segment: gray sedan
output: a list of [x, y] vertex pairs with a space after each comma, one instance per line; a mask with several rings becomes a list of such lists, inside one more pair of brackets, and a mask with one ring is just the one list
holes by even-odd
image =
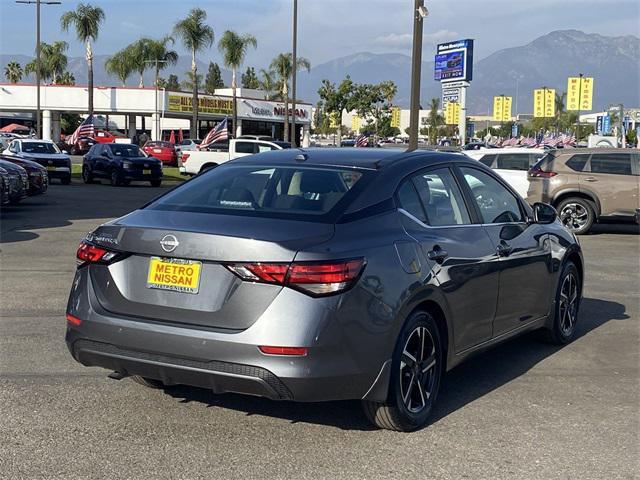
[[128, 377], [148, 387], [182, 384], [284, 400], [307, 401], [361, 399], [368, 418], [379, 427], [405, 432], [425, 426], [438, 396], [442, 375], [471, 355], [529, 330], [542, 329], [556, 343], [568, 343], [574, 335], [583, 282], [583, 258], [576, 238], [561, 225], [553, 208], [540, 203], [530, 207], [494, 171], [460, 154], [419, 151], [408, 153], [379, 149], [296, 149], [269, 152], [235, 160], [198, 176], [130, 214], [103, 225], [87, 235], [77, 251], [78, 266], [68, 302], [66, 342], [74, 358], [83, 365], [110, 368], [112, 379]]

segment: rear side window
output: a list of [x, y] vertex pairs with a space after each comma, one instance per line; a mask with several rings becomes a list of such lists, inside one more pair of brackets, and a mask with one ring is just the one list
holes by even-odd
[[307, 220], [318, 219], [340, 210], [335, 207], [350, 204], [349, 199], [359, 191], [360, 183], [367, 174], [356, 170], [303, 167], [259, 166], [231, 166], [219, 167], [194, 179], [160, 198], [146, 208], [157, 210], [165, 210], [210, 213], [222, 213]]
[[416, 175], [413, 180], [425, 210], [428, 224], [434, 226], [462, 225], [471, 223], [462, 195], [454, 178], [449, 169], [445, 168], [441, 168]]
[[600, 154], [596, 153], [592, 155], [590, 165], [592, 173], [600, 173], [611, 174], [628, 175], [632, 175], [631, 156], [632, 155], [623, 153], [606, 153]]
[[513, 170], [517, 170], [524, 171], [528, 170], [530, 166], [530, 155], [527, 153], [514, 153], [512, 154], [499, 154], [497, 162], [497, 169]]
[[236, 153], [251, 154], [255, 153], [255, 144], [247, 142], [236, 142], [235, 147], [235, 149]]
[[421, 221], [425, 223], [427, 222], [426, 216], [419, 197], [413, 184], [411, 181], [406, 181], [400, 188], [398, 191], [398, 198], [400, 205], [400, 207]]
[[480, 158], [479, 161], [481, 163], [488, 167], [491, 167], [496, 157], [495, 153], [491, 155], [485, 155]]
[[587, 162], [588, 156], [583, 154], [581, 155], [574, 155], [566, 161], [566, 165], [571, 169], [578, 172], [582, 172]]

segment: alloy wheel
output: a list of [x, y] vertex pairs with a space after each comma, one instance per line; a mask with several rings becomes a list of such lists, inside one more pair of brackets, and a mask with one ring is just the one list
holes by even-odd
[[431, 334], [427, 328], [421, 326], [414, 329], [408, 337], [403, 350], [400, 363], [400, 391], [404, 405], [408, 411], [415, 414], [421, 412], [430, 404], [437, 377], [437, 367], [435, 343]]
[[559, 309], [560, 320], [559, 324], [561, 332], [565, 336], [570, 336], [575, 325], [576, 321], [578, 302], [578, 284], [576, 276], [572, 273], [568, 273], [564, 278], [562, 283], [560, 292]]
[[562, 209], [560, 213], [560, 218], [563, 224], [570, 230], [579, 230], [587, 224], [589, 217], [588, 211], [585, 206], [578, 203], [567, 203]]

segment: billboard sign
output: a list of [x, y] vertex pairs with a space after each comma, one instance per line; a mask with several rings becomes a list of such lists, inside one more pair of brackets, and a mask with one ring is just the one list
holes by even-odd
[[602, 134], [603, 128], [603, 116], [599, 115], [601, 116], [597, 116], [596, 121], [596, 133], [598, 134]]
[[609, 114], [607, 114], [603, 116], [603, 118], [602, 133], [605, 135], [609, 134], [611, 129], [611, 118]]
[[442, 102], [443, 108], [447, 103], [452, 102], [459, 102], [460, 98], [460, 88], [442, 88]]
[[473, 39], [465, 39], [457, 41], [451, 42], [438, 45], [435, 59], [434, 80], [444, 82], [461, 80], [468, 81], [472, 81], [473, 65]]

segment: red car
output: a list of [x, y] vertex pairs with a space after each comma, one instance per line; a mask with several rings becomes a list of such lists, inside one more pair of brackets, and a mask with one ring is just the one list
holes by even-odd
[[143, 147], [143, 151], [147, 154], [156, 158], [163, 162], [165, 164], [173, 166], [177, 165], [177, 155], [173, 144], [165, 141], [148, 141]]
[[121, 138], [125, 139], [128, 137], [120, 132], [116, 131], [96, 130], [95, 133], [94, 138], [97, 143], [115, 143], [117, 138]]

